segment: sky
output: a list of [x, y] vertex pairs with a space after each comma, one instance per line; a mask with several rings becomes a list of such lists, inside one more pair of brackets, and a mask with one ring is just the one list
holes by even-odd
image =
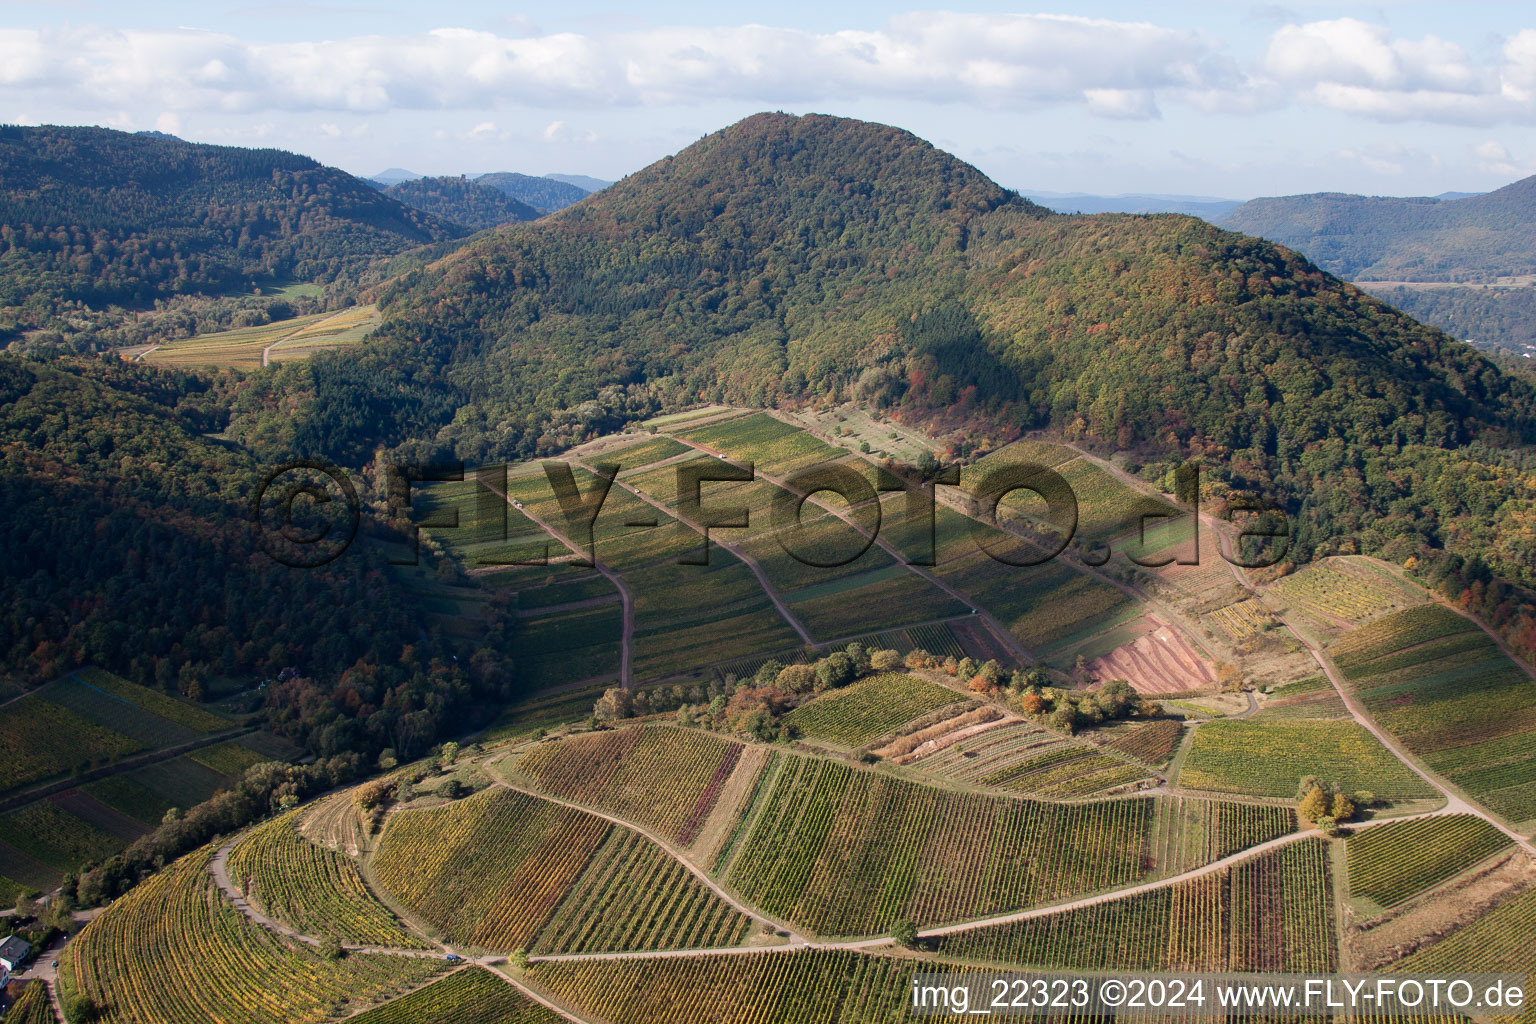
[[420, 173], [561, 172], [616, 179], [754, 112], [832, 113], [898, 125], [972, 163], [1009, 188], [1063, 192], [1188, 194], [1233, 198], [1321, 191], [1401, 195], [1488, 190], [1536, 172], [1536, 4], [1424, 2], [1243, 4], [1079, 2], [1032, 7], [982, 2], [946, 9], [799, 2], [747, 5], [683, 2], [538, 4], [372, 0], [99, 2], [95, 0], [0, 1], [0, 121], [164, 130], [192, 141], [290, 149], [364, 176], [397, 166]]

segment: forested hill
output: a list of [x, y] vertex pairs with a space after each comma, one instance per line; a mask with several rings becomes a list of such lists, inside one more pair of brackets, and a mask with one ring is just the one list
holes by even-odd
[[352, 355], [281, 368], [273, 384], [297, 396], [296, 412], [276, 425], [271, 441], [360, 463], [381, 443], [418, 456], [451, 451], [470, 461], [541, 455], [654, 410], [714, 399], [758, 406], [849, 397], [908, 416], [967, 423], [994, 440], [1027, 428], [1051, 427], [1094, 444], [1138, 451], [1142, 460], [1205, 456], [1213, 486], [1259, 490], [1282, 502], [1300, 523], [1294, 549], [1302, 558], [1345, 541], [1370, 550], [1455, 543], [1513, 578], [1536, 584], [1536, 567], [1520, 550], [1531, 529], [1529, 474], [1533, 392], [1468, 347], [1395, 311], [1281, 248], [1180, 215], [1076, 217], [1052, 214], [999, 187], [975, 169], [896, 128], [830, 117], [769, 114], [746, 119], [550, 218], [495, 230], [388, 290], [384, 328]]
[[496, 172], [478, 176], [472, 180], [477, 184], [496, 189], [506, 195], [545, 212], [553, 212], [574, 204], [587, 196], [590, 191], [577, 185], [547, 177], [537, 177], [514, 172]]
[[420, 178], [395, 184], [384, 189], [384, 194], [409, 206], [465, 228], [472, 232], [486, 229], [510, 222], [532, 220], [541, 215], [539, 210], [503, 191], [476, 180], [472, 181], [458, 176]]
[[1536, 179], [1535, 175], [1489, 193], [1458, 199], [1375, 197], [1334, 193], [1255, 199], [1234, 210], [1222, 226], [1275, 241], [1301, 251], [1325, 270], [1353, 280], [1489, 282], [1497, 277], [1536, 274]]
[[[121, 361], [111, 354], [94, 359], [44, 362], [0, 355], [0, 526], [8, 540], [1, 573], [8, 599], [0, 614], [0, 674], [13, 681], [36, 684], [91, 662], [170, 693], [232, 680], [237, 687], [283, 676], [264, 696], [268, 725], [321, 755], [407, 746], [419, 754], [442, 732], [461, 729], [508, 695], [499, 621], [492, 621], [476, 641], [495, 649], [495, 658], [472, 659], [470, 649], [451, 648], [479, 667], [462, 672], [430, 615], [382, 576], [383, 557], [342, 557], [318, 569], [296, 569], [277, 563], [260, 548], [250, 520], [251, 500], [272, 463], [247, 449], [206, 436], [228, 417], [230, 381]], [[362, 534], [384, 529], [369, 513]], [[350, 686], [356, 699], [333, 701]]]
[[289, 152], [193, 144], [165, 136], [127, 133], [100, 128], [0, 126], [0, 302], [20, 323], [35, 323], [63, 302], [139, 304], [170, 295], [248, 290], [253, 280], [328, 281], [371, 260], [463, 233], [441, 220], [403, 205], [345, 173]]

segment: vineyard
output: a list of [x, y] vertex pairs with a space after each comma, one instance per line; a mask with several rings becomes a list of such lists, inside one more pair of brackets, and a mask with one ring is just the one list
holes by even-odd
[[1536, 818], [1536, 721], [1531, 710], [1536, 704], [1536, 682], [1471, 621], [1438, 605], [1426, 605], [1389, 615], [1344, 636], [1329, 648], [1351, 687], [1376, 720], [1431, 767], [1496, 812], [1517, 823]]
[[107, 763], [144, 749], [143, 745], [33, 693], [0, 708], [0, 745], [8, 754], [0, 763], [0, 792], [29, 783]]
[[1309, 612], [1349, 623], [1360, 623], [1380, 614], [1401, 609], [1423, 599], [1413, 595], [1406, 586], [1366, 563], [1347, 558], [1332, 558], [1315, 563], [1274, 583], [1270, 589], [1287, 602]]
[[1511, 841], [1492, 824], [1469, 814], [1394, 822], [1358, 832], [1346, 844], [1350, 895], [1367, 897], [1383, 908], [1390, 908], [1454, 876], [1495, 853], [1510, 847]]
[[789, 713], [784, 720], [798, 728], [803, 735], [828, 740], [851, 747], [858, 747], [894, 730], [906, 722], [929, 712], [965, 699], [954, 691], [901, 673], [883, 673], [861, 679], [841, 689], [829, 691]]
[[682, 865], [644, 837], [592, 815], [498, 787], [444, 807], [405, 811], [391, 817], [372, 864], [380, 885], [454, 942], [503, 951], [524, 948], [545, 952], [644, 950], [738, 945], [750, 930], [751, 921], [717, 897]]
[[307, 945], [286, 939], [248, 920], [225, 900], [208, 872], [209, 848], [181, 859], [138, 885], [95, 920], [60, 954], [59, 976], [64, 995], [84, 994], [102, 1008], [98, 1019], [106, 1024], [206, 1024], [210, 1021], [239, 1021], [243, 1024], [311, 1024], [366, 1007], [425, 981], [442, 968], [442, 960], [357, 954], [329, 962]]
[[534, 962], [527, 975], [529, 982], [585, 1015], [626, 1024], [886, 1024], [893, 1021], [920, 1020], [911, 1009], [911, 977], [916, 970], [943, 970], [945, 966], [906, 958], [841, 950], [801, 950], [797, 951], [661, 959], [646, 958], [617, 961]]
[[793, 757], [778, 773], [737, 856], [730, 863], [726, 879], [741, 896], [769, 912], [827, 935], [877, 934], [904, 917], [922, 924], [974, 918], [1133, 882], [1142, 875], [1153, 801], [1127, 800], [1095, 804], [1053, 804], [941, 790], [815, 758]]
[[510, 984], [485, 968], [473, 966], [456, 972], [423, 988], [352, 1018], [353, 1024], [561, 1024], [564, 1018], [525, 996]]
[[1146, 768], [1080, 740], [1072, 740], [1028, 722], [1018, 721], [978, 731], [905, 762], [925, 774], [970, 785], [1054, 797], [1082, 796], [1128, 785], [1151, 777]]
[[1207, 620], [1231, 641], [1236, 642], [1255, 635], [1273, 625], [1275, 620], [1258, 600], [1249, 598], [1216, 610], [1207, 615]]
[[1164, 765], [1172, 755], [1182, 738], [1184, 726], [1178, 720], [1166, 719], [1134, 725], [1116, 733], [1107, 743], [1108, 747], [1153, 767]]
[[332, 936], [343, 942], [370, 946], [426, 948], [408, 933], [368, 889], [350, 858], [305, 839], [298, 831], [299, 812], [292, 812], [253, 829], [233, 847], [228, 859], [228, 872], [232, 881], [254, 905], [305, 934]]
[[[1517, 973], [1536, 978], [1536, 944], [1530, 940], [1536, 933], [1536, 888], [1490, 912], [1479, 920], [1456, 931], [1446, 938], [1399, 961], [1390, 968], [1392, 972], [1433, 976], [1437, 972], [1472, 973], [1476, 972]], [[1527, 1000], [1527, 1009], [1520, 1017], [1495, 1019], [1529, 1021], [1536, 1015]]]
[[21, 994], [5, 1014], [4, 1019], [8, 1024], [56, 1024], [56, 1019], [49, 1001], [47, 988], [44, 982], [39, 980], [27, 983]]
[[1107, 900], [1088, 907], [945, 935], [937, 942], [940, 954], [991, 964], [1080, 970], [1329, 972], [1336, 969], [1337, 951], [1332, 914], [1331, 877], [1325, 840], [1305, 840], [1198, 878], [1129, 897]]
[[1178, 780], [1181, 788], [1269, 797], [1293, 798], [1301, 777], [1310, 774], [1342, 786], [1347, 791], [1367, 790], [1386, 800], [1433, 799], [1436, 791], [1386, 749], [1363, 727], [1351, 721], [1279, 721], [1214, 721], [1199, 726]]
[[1159, 796], [1149, 844], [1151, 870], [1159, 877], [1173, 876], [1296, 831], [1298, 823], [1292, 808], [1222, 800], [1166, 795]]
[[[125, 845], [122, 840], [90, 824], [47, 800], [30, 804], [20, 810], [0, 815], [0, 844], [60, 873], [76, 871], [85, 864], [102, 860], [118, 851]], [[0, 867], [10, 868], [5, 859], [0, 859]]]
[[530, 777], [538, 788], [565, 799], [584, 804], [633, 820], [685, 846], [691, 842], [741, 753], [742, 746], [701, 731], [658, 726], [640, 726], [580, 736], [539, 745], [516, 761], [516, 769]]
[[1325, 676], [1318, 675], [1277, 687], [1269, 694], [1256, 718], [1263, 720], [1304, 718], [1309, 719], [1349, 718], [1348, 711], [1338, 693]]

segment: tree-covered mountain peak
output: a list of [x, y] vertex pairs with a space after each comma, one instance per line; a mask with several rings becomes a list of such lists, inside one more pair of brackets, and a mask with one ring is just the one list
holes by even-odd
[[973, 217], [1010, 205], [1043, 217], [1047, 212], [991, 181], [977, 169], [903, 130], [882, 124], [816, 114], [760, 113], [724, 128], [630, 176], [560, 217], [566, 225], [625, 236], [660, 232], [677, 238], [727, 234], [733, 229], [758, 242], [788, 236], [805, 245], [836, 244], [851, 226], [860, 240], [877, 242], [904, 235], [904, 241], [933, 242], [929, 226], [961, 231]]

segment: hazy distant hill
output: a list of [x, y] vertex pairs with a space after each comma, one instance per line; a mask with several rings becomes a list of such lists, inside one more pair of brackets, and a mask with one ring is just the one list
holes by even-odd
[[1179, 213], [1197, 216], [1215, 222], [1227, 216], [1243, 204], [1241, 200], [1199, 196], [1151, 194], [1126, 194], [1106, 196], [1083, 193], [1066, 193], [1023, 190], [1022, 194], [1033, 201], [1061, 213], [1129, 213], [1134, 214]]
[[479, 180], [473, 181], [457, 176], [415, 178], [385, 188], [385, 194], [411, 207], [475, 231], [483, 230], [513, 221], [533, 220], [540, 216], [540, 211], [506, 193]]
[[610, 186], [613, 182], [585, 175], [575, 174], [548, 174], [543, 177], [561, 182], [574, 185], [589, 193], [599, 191]]
[[43, 316], [60, 302], [145, 303], [158, 297], [249, 288], [253, 280], [290, 279], [325, 282], [377, 259], [460, 233], [445, 222], [405, 206], [343, 172], [293, 153], [186, 143], [177, 139], [96, 128], [7, 126], [0, 129], [0, 306], [19, 307], [22, 320]]
[[375, 181], [385, 186], [392, 185], [421, 178], [426, 176], [415, 172], [398, 167], [390, 168], [371, 176], [369, 180]]
[[1499, 277], [1536, 273], [1536, 179], [1534, 175], [1493, 192], [1458, 199], [1374, 197], [1334, 193], [1255, 199], [1241, 206], [1222, 225], [1285, 244], [1304, 252], [1324, 269], [1352, 280], [1490, 282]]
[[1536, 351], [1536, 297], [1529, 275], [1536, 274], [1536, 177], [1529, 177], [1488, 194], [1447, 193], [1461, 198], [1392, 198], [1329, 193], [1252, 200], [1235, 211], [1222, 225], [1289, 245], [1332, 272], [1365, 285], [1378, 295], [1418, 317], [1474, 342], [1522, 351]]
[[492, 188], [516, 200], [542, 211], [551, 212], [562, 209], [586, 197], [590, 191], [576, 185], [546, 177], [539, 177], [513, 172], [496, 172], [478, 176], [473, 179], [476, 184]]

